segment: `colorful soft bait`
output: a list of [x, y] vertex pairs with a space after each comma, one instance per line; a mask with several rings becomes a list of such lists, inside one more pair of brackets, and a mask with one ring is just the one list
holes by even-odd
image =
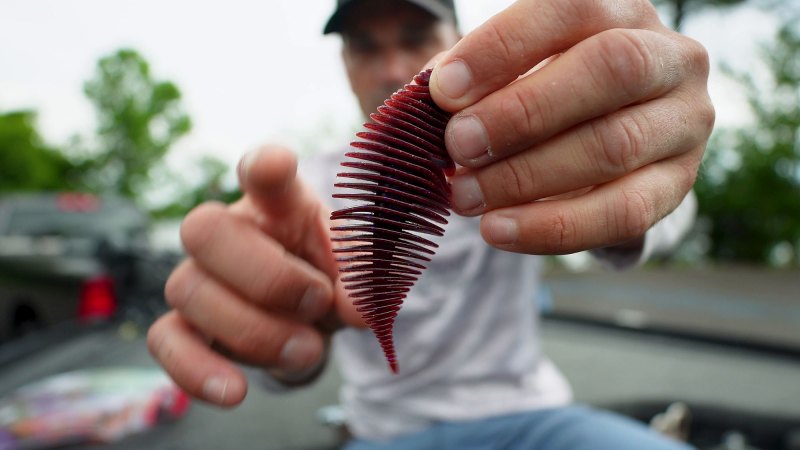
[[358, 170], [339, 173], [337, 177], [354, 181], [336, 183], [335, 187], [347, 192], [333, 194], [335, 198], [357, 200], [358, 205], [333, 212], [331, 218], [349, 220], [346, 225], [332, 227], [335, 252], [339, 254], [340, 268], [345, 286], [358, 309], [378, 339], [393, 373], [398, 371], [392, 333], [394, 321], [406, 295], [417, 279], [437, 244], [418, 235], [423, 234], [442, 236], [444, 231], [438, 224], [446, 224], [450, 206], [449, 186], [445, 176], [453, 173], [454, 165], [445, 148], [444, 133], [450, 114], [437, 107], [431, 97], [428, 85], [431, 73], [430, 69], [417, 75], [413, 82], [392, 95], [377, 112], [370, 115], [372, 121], [363, 125], [367, 130], [355, 134], [360, 140], [350, 143], [357, 151], [346, 153], [348, 160], [342, 163], [342, 167]]

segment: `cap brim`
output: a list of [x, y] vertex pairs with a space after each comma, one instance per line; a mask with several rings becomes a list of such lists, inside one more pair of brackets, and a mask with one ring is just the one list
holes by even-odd
[[[447, 7], [437, 2], [422, 0], [402, 0], [419, 7], [440, 20], [447, 19], [454, 20], [454, 12]], [[324, 27], [323, 34], [340, 33], [343, 31], [343, 22], [347, 12], [353, 5], [358, 3], [356, 0], [345, 4], [335, 10]]]
[[352, 1], [336, 9], [327, 22], [323, 31], [323, 34], [328, 34], [341, 32], [342, 26], [343, 18], [347, 9], [352, 5]]

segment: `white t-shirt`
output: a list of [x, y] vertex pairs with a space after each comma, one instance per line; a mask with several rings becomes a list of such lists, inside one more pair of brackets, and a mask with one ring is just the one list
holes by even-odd
[[[486, 244], [479, 234], [479, 218], [466, 218], [454, 214], [448, 217], [444, 237], [432, 239], [441, 245], [417, 283], [408, 294], [394, 324], [394, 337], [400, 374], [390, 372], [377, 340], [369, 329], [345, 329], [335, 334], [333, 347], [344, 381], [341, 396], [350, 429], [357, 438], [383, 440], [425, 429], [435, 422], [470, 420], [540, 408], [564, 405], [571, 401], [571, 389], [559, 370], [541, 353], [538, 329], [538, 309], [535, 296], [540, 287], [541, 257], [499, 251]], [[617, 267], [633, 266], [653, 253], [671, 248], [692, 224], [696, 207], [691, 194], [675, 212], [648, 231], [643, 250], [625, 254], [597, 252], [598, 256]], [[299, 175], [336, 209], [353, 204], [346, 200], [332, 199], [333, 186], [343, 156], [341, 152], [318, 155], [301, 161]]]

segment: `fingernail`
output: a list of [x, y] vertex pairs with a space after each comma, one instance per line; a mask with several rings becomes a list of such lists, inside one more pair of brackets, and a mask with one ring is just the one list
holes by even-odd
[[318, 286], [309, 286], [306, 290], [298, 305], [297, 311], [302, 317], [312, 319], [320, 317], [323, 313], [323, 309], [325, 305], [324, 298], [325, 293], [323, 289]]
[[314, 338], [309, 332], [299, 332], [290, 338], [284, 346], [281, 352], [280, 359], [280, 366], [287, 369], [302, 369], [310, 366], [315, 363], [319, 352]]
[[491, 243], [498, 245], [508, 245], [513, 244], [517, 241], [519, 232], [518, 223], [514, 220], [506, 217], [490, 216], [485, 216], [484, 221], [488, 236]]
[[467, 212], [485, 206], [483, 194], [476, 177], [469, 175], [463, 175], [452, 178], [451, 192], [452, 190], [452, 199], [455, 209], [462, 212]]
[[451, 149], [460, 156], [464, 160], [473, 160], [484, 154], [489, 153], [489, 140], [485, 129], [481, 121], [475, 116], [469, 115], [456, 117], [449, 126], [448, 138]]
[[203, 389], [203, 393], [206, 399], [213, 402], [223, 404], [225, 401], [228, 389], [229, 379], [215, 376], [211, 376], [204, 382]]
[[456, 100], [465, 94], [468, 90], [472, 82], [472, 77], [468, 68], [464, 62], [459, 60], [454, 60], [440, 67], [437, 71], [437, 86], [440, 92], [445, 96], [451, 99]]
[[255, 150], [252, 150], [243, 155], [239, 162], [237, 166], [237, 172], [240, 181], [244, 182], [247, 178], [251, 166], [258, 158], [261, 152], [259, 148]]

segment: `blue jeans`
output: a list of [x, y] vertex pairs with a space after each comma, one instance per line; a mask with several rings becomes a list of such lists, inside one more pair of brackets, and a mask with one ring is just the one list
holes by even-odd
[[353, 440], [345, 446], [345, 450], [513, 450], [521, 449], [530, 450], [691, 450], [690, 446], [663, 437], [639, 422], [619, 415], [582, 406], [571, 406], [559, 408], [546, 409], [467, 422], [441, 423], [423, 431], [387, 442], [375, 442], [360, 440]]

